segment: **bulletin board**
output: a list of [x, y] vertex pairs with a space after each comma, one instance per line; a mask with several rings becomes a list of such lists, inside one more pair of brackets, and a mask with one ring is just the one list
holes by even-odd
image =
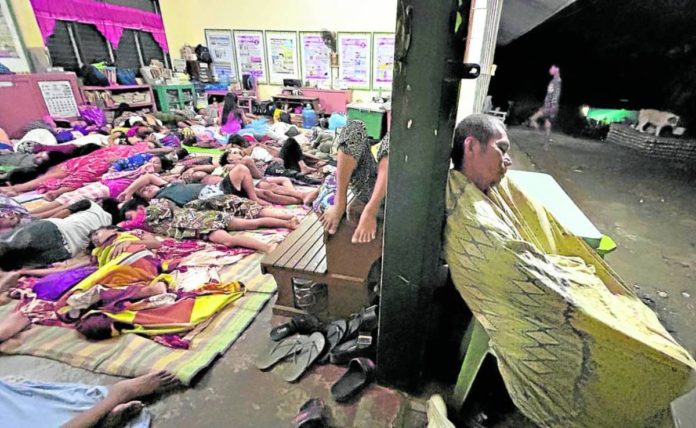
[[372, 67], [371, 62], [372, 57], [371, 52], [371, 33], [338, 33], [339, 77], [339, 85], [344, 86], [350, 89], [362, 89], [369, 90], [371, 86], [371, 71]]
[[271, 84], [283, 84], [284, 79], [300, 79], [300, 61], [298, 47], [298, 37], [296, 32], [265, 31], [266, 41], [269, 80]]
[[234, 30], [234, 43], [236, 52], [239, 76], [246, 74], [250, 74], [254, 76], [258, 84], [268, 84], [268, 75], [266, 63], [264, 36], [263, 31], [245, 30]]
[[231, 30], [209, 29], [204, 29], [205, 35], [206, 43], [212, 58], [213, 62], [212, 66], [214, 74], [219, 78], [223, 73], [229, 77], [230, 82], [234, 83], [238, 81], [237, 69], [234, 44]]
[[391, 89], [393, 81], [394, 59], [395, 37], [394, 33], [374, 33], [373, 39], [372, 84], [373, 89]]
[[14, 20], [9, 7], [7, 0], [0, 0], [0, 62], [7, 67], [13, 72], [27, 72], [31, 71], [22, 45], [20, 40]]
[[329, 87], [332, 83], [330, 50], [323, 41], [321, 33], [317, 32], [300, 32], [301, 66], [301, 74], [303, 82], [309, 82], [310, 86], [325, 87]]

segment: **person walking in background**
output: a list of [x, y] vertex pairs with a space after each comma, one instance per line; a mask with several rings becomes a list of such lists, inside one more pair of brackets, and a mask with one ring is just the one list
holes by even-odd
[[552, 77], [547, 89], [547, 93], [545, 97], [543, 107], [540, 109], [529, 118], [530, 124], [533, 128], [538, 129], [539, 127], [538, 121], [543, 118], [544, 120], [544, 127], [546, 136], [544, 146], [547, 151], [551, 140], [551, 129], [556, 119], [558, 113], [562, 82], [560, 74], [559, 66], [553, 65], [549, 68], [549, 73]]

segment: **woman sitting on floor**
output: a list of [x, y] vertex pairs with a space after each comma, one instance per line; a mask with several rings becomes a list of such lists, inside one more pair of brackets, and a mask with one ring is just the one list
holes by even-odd
[[238, 105], [238, 96], [233, 93], [229, 93], [225, 96], [223, 105], [221, 108], [220, 124], [221, 123], [220, 133], [223, 135], [233, 135], [238, 133], [244, 126], [247, 123], [254, 119], [255, 117], [251, 115], [247, 116], [244, 112]]

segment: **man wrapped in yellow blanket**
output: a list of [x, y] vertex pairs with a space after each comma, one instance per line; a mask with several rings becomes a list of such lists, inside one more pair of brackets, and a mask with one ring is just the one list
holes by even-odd
[[668, 333], [651, 310], [625, 285], [615, 272], [578, 237], [571, 235], [542, 207], [530, 200], [504, 176], [511, 162], [508, 152], [510, 145], [502, 123], [487, 115], [473, 115], [461, 122], [456, 129], [452, 157], [454, 168], [450, 173], [446, 197], [447, 221], [445, 232], [445, 254], [456, 287], [490, 337], [490, 346], [511, 397], [521, 412], [541, 426], [633, 427], [638, 426], [668, 426], [672, 424], [669, 408], [670, 402], [693, 387], [695, 361]]

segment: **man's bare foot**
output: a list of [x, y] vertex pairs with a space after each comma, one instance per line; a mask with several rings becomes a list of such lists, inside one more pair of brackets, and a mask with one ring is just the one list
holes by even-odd
[[291, 230], [295, 230], [298, 226], [299, 224], [299, 220], [296, 218], [294, 217], [286, 221], [287, 226], [286, 227]]
[[376, 237], [377, 226], [376, 217], [365, 212], [363, 212], [363, 215], [361, 215], [358, 225], [352, 237], [352, 243], [362, 243], [360, 244], [368, 243], [374, 240]]
[[131, 401], [129, 402], [117, 405], [103, 420], [100, 426], [107, 428], [116, 428], [124, 426], [129, 421], [141, 413], [145, 406], [141, 401]]
[[179, 382], [175, 376], [164, 371], [161, 371], [118, 382], [109, 388], [109, 395], [113, 394], [117, 396], [119, 402], [124, 403], [134, 400], [138, 398], [156, 393], [164, 392], [177, 386]]
[[319, 193], [319, 188], [315, 190], [310, 192], [308, 192], [304, 195], [302, 199], [304, 205], [311, 205], [317, 197]]
[[20, 276], [21, 276], [19, 272], [13, 271], [8, 272], [4, 272], [0, 273], [0, 293], [4, 293], [14, 286], [15, 286]]

